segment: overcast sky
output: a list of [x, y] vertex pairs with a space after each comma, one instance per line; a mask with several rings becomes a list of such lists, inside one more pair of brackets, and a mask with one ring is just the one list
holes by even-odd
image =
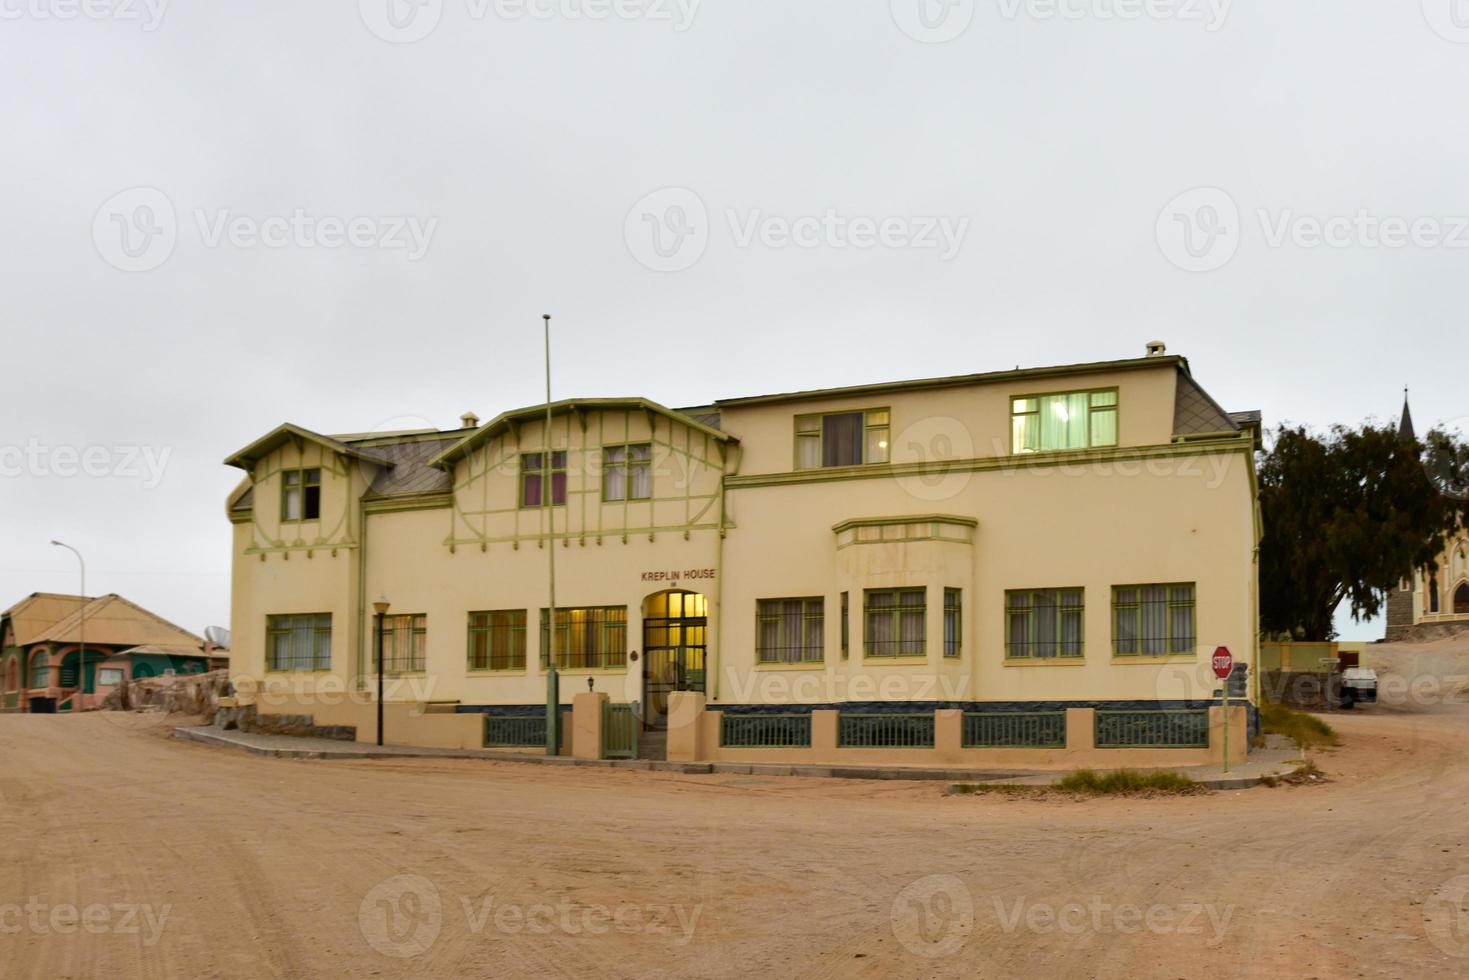
[[326, 433], [456, 422], [541, 400], [541, 313], [555, 313], [557, 395], [644, 395], [674, 407], [756, 393], [1138, 355], [1160, 337], [1224, 406], [1321, 426], [1395, 416], [1408, 384], [1419, 426], [1469, 416], [1465, 381], [1469, 117], [1469, 4], [1448, 0], [779, 0], [257, 0], [231, 4], [145, 0], [0, 0], [0, 313], [4, 326], [0, 430], [0, 609], [33, 590], [74, 591], [75, 560], [46, 542], [58, 536], [87, 554], [90, 593], [119, 592], [195, 631], [229, 621], [229, 530], [223, 500], [242, 475], [220, 460], [286, 419]]

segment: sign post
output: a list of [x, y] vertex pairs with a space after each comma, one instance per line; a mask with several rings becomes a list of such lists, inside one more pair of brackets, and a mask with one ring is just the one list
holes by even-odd
[[1229, 687], [1231, 675], [1233, 671], [1233, 657], [1227, 647], [1219, 646], [1212, 655], [1212, 664], [1215, 675], [1222, 681], [1223, 729], [1223, 773], [1229, 773], [1229, 740], [1230, 692]]

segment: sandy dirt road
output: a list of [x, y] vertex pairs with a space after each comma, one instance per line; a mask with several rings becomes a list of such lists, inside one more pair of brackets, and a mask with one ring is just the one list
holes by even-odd
[[1330, 783], [1147, 801], [1018, 801], [944, 796], [941, 784], [610, 772], [462, 761], [317, 762], [263, 759], [172, 739], [158, 719], [133, 715], [0, 716], [0, 800], [5, 856], [0, 865], [0, 977], [670, 976], [1175, 977], [1469, 977], [1469, 914], [1455, 922], [1456, 877], [1469, 874], [1469, 705], [1453, 695], [1335, 715], [1344, 747], [1316, 756]]

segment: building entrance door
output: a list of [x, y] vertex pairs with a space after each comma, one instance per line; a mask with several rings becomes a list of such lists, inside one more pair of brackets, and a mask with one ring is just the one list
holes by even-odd
[[676, 691], [706, 691], [705, 662], [707, 646], [707, 598], [700, 593], [671, 591], [649, 596], [643, 603], [644, 658], [643, 684], [644, 726], [657, 729], [666, 729], [669, 696]]

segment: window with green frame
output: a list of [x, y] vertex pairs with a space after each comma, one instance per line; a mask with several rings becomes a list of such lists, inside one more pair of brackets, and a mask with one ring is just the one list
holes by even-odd
[[[538, 452], [521, 454], [520, 477], [520, 508], [534, 508], [543, 506], [543, 488], [547, 480], [547, 474], [543, 464], [546, 454]], [[567, 453], [563, 451], [554, 451], [549, 454], [550, 464], [551, 506], [562, 506], [566, 504], [567, 482]]]
[[1081, 659], [1084, 655], [1084, 591], [1079, 588], [1062, 589], [1012, 590], [1006, 592], [1006, 658], [1014, 660], [1051, 659]]
[[1194, 583], [1115, 586], [1112, 591], [1113, 623], [1113, 652], [1117, 657], [1185, 655], [1195, 653], [1197, 641], [1196, 618], [1196, 589]]
[[779, 599], [761, 599], [757, 601], [757, 629], [756, 644], [757, 662], [763, 664], [784, 664], [821, 663], [824, 659], [824, 598], [820, 597]]
[[946, 588], [944, 592], [943, 618], [944, 622], [944, 645], [943, 656], [947, 659], [959, 659], [962, 654], [962, 593], [960, 589]]
[[1118, 442], [1118, 393], [1116, 389], [1097, 390], [1018, 397], [1012, 398], [1012, 453], [1019, 454], [1117, 446]]
[[926, 592], [921, 588], [898, 589], [866, 590], [864, 594], [864, 655], [869, 658], [926, 657]]
[[850, 639], [849, 616], [849, 592], [843, 591], [840, 595], [840, 656], [844, 660], [849, 659]]
[[604, 501], [613, 502], [650, 499], [652, 495], [652, 448], [650, 443], [603, 447], [603, 472], [602, 493]]
[[882, 463], [889, 462], [890, 414], [888, 408], [849, 412], [800, 415], [795, 418], [795, 467], [800, 470]]
[[[396, 614], [380, 618], [381, 646], [385, 673], [394, 674], [423, 672], [426, 668], [426, 614]], [[374, 672], [377, 665], [377, 654], [379, 647], [375, 644], [371, 661]]]
[[330, 613], [267, 615], [267, 638], [266, 669], [272, 671], [325, 671], [331, 669], [331, 647], [332, 617]]
[[[558, 669], [601, 669], [622, 667], [626, 665], [627, 606], [610, 607], [556, 608], [556, 661]], [[548, 611], [543, 607], [540, 612], [540, 657], [543, 669], [548, 665]]]
[[316, 520], [320, 519], [321, 477], [319, 468], [282, 470], [281, 499], [281, 522], [292, 522]]
[[527, 610], [503, 610], [498, 611], [470, 612], [468, 619], [468, 657], [467, 666], [470, 671], [522, 671], [526, 669], [527, 637]]

